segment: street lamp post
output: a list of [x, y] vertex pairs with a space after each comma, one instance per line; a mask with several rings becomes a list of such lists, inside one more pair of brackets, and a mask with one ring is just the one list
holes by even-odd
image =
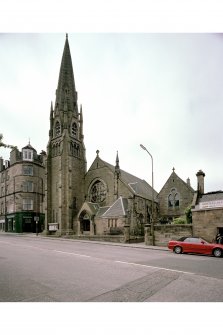
[[154, 244], [154, 185], [153, 168], [153, 158], [151, 154], [144, 145], [140, 144], [140, 147], [144, 150], [150, 155], [152, 164], [152, 211], [151, 228], [152, 244], [153, 246]]

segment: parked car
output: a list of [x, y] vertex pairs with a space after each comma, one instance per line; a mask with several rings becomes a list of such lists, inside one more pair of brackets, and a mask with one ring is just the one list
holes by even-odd
[[201, 238], [197, 237], [183, 237], [178, 240], [173, 240], [169, 241], [168, 246], [168, 248], [177, 254], [184, 253], [195, 253], [208, 255], [212, 255], [216, 257], [221, 257], [223, 254], [223, 244], [210, 243]]

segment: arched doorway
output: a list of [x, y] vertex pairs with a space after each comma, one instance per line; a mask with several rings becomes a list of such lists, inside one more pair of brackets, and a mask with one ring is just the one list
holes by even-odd
[[80, 227], [80, 233], [83, 234], [90, 234], [90, 228], [91, 224], [90, 226], [91, 220], [90, 221], [90, 216], [85, 210], [83, 211], [82, 211], [79, 217]]

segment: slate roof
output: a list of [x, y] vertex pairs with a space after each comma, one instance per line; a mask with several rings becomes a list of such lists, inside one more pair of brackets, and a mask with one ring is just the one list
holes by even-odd
[[36, 152], [36, 149], [32, 147], [33, 146], [29, 143], [24, 147], [21, 149], [28, 149], [32, 150]]
[[[121, 169], [120, 170], [120, 180], [129, 187], [134, 194], [142, 197], [146, 199], [152, 200], [152, 188], [146, 181], [139, 178]], [[115, 166], [102, 160], [101, 158], [97, 157], [96, 159], [100, 161], [102, 164], [102, 166], [107, 166], [114, 174], [115, 170]], [[156, 198], [158, 193], [154, 190], [154, 201], [156, 201]], [[93, 166], [94, 162], [92, 165]]]
[[102, 215], [111, 207], [107, 206], [104, 206], [106, 207], [100, 207], [96, 215], [98, 217], [104, 216]]
[[199, 203], [204, 202], [210, 201], [223, 200], [223, 191], [217, 191], [215, 192], [210, 192], [205, 194], [204, 193], [200, 199], [199, 197]]
[[102, 218], [118, 217], [122, 217], [127, 215], [128, 204], [128, 200], [126, 198], [120, 197], [114, 202], [114, 203], [102, 216]]
[[87, 202], [87, 203], [89, 207], [92, 212], [93, 213], [97, 213], [99, 209], [99, 205], [97, 203]]
[[222, 209], [223, 207], [223, 191], [214, 191], [216, 192], [211, 192], [203, 194], [201, 197], [198, 197], [197, 202], [193, 211], [200, 211], [204, 210], [217, 209], [217, 208]]
[[171, 179], [176, 178], [181, 181], [182, 184], [191, 191], [194, 192], [194, 190], [191, 186], [191, 185], [188, 184], [176, 174], [175, 170], [174, 170], [169, 177], [166, 182], [163, 186], [159, 193], [160, 194], [169, 182]]

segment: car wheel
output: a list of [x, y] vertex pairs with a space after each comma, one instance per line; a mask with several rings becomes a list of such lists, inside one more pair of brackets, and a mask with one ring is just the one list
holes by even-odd
[[182, 252], [182, 247], [178, 246], [177, 245], [174, 249], [174, 252], [177, 254], [181, 254]]
[[218, 248], [217, 248], [213, 250], [213, 255], [216, 257], [221, 257], [222, 255], [222, 249]]

